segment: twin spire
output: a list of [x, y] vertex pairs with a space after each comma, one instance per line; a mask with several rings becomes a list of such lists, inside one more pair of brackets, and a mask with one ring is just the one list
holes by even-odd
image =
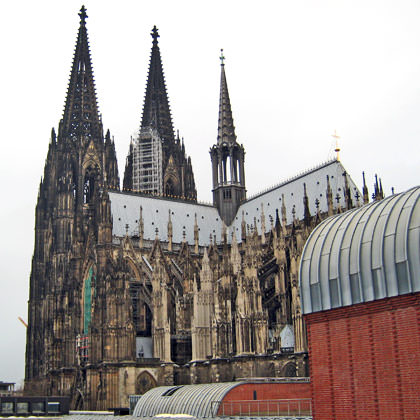
[[[86, 10], [83, 5], [79, 13], [80, 21], [63, 116], [59, 128], [59, 138], [74, 140], [94, 138], [103, 140], [103, 127], [97, 101], [86, 23], [87, 15]], [[166, 163], [171, 153], [175, 153], [171, 145], [177, 144], [175, 138], [158, 40], [159, 34], [155, 25], [151, 33], [153, 41], [150, 59], [147, 84], [141, 123], [141, 128], [155, 128], [162, 142], [164, 158], [163, 170], [166, 170]], [[226, 78], [223, 51], [221, 57], [221, 75], [218, 132], [217, 145], [237, 146], [231, 106]], [[239, 175], [237, 165], [231, 167], [232, 181], [244, 187], [243, 164], [243, 150], [231, 156], [234, 160], [240, 159], [242, 164]], [[179, 186], [181, 196], [188, 195], [184, 187]], [[186, 159], [181, 152], [178, 165], [184, 165], [182, 159]], [[191, 183], [194, 184], [191, 168]], [[225, 168], [223, 172], [228, 172], [230, 168]]]
[[175, 140], [171, 114], [169, 104], [159, 46], [158, 41], [159, 35], [156, 26], [154, 26], [151, 33], [153, 40], [146, 91], [143, 108], [143, 112], [141, 128], [151, 127], [157, 130], [164, 142], [173, 141]]
[[[79, 13], [80, 22], [68, 88], [66, 98], [64, 111], [59, 133], [60, 137], [69, 137], [75, 139], [80, 136], [91, 137], [103, 137], [103, 129], [98, 107], [91, 59], [86, 24], [87, 15], [86, 9], [83, 5]], [[175, 140], [169, 104], [158, 42], [159, 34], [155, 25], [151, 34], [153, 41], [145, 99], [141, 127], [152, 127], [157, 129], [163, 139], [171, 141]]]
[[[93, 137], [100, 137], [104, 133], [98, 107], [86, 25], [87, 14], [86, 9], [83, 5], [79, 13], [80, 23], [68, 88], [62, 122], [59, 135], [72, 138], [80, 136]], [[152, 127], [157, 129], [163, 139], [169, 141], [174, 140], [174, 131], [158, 42], [159, 34], [155, 25], [151, 33], [153, 43], [149, 67], [148, 78], [142, 118], [141, 127]], [[224, 66], [223, 50], [221, 50], [221, 75], [218, 132], [218, 145], [224, 142], [235, 143], [236, 137]]]
[[60, 125], [59, 136], [74, 139], [78, 138], [82, 136], [86, 137], [103, 138], [103, 129], [98, 107], [88, 40], [86, 25], [87, 16], [85, 7], [83, 5], [79, 13], [80, 19], [80, 23], [68, 88], [63, 116]]

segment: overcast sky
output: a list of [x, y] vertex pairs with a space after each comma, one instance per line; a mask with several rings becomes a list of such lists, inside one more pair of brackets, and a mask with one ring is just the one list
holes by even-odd
[[[156, 24], [160, 34], [159, 40], [174, 125], [185, 139], [186, 150], [192, 159], [199, 200], [211, 201], [211, 170], [208, 148], [216, 142], [220, 75], [220, 48], [224, 48], [226, 71], [238, 141], [245, 146], [247, 190], [250, 195], [334, 157], [332, 132], [340, 134], [341, 161], [359, 187], [363, 169], [371, 191], [375, 172], [381, 177], [387, 196], [394, 186], [397, 193], [420, 183], [420, 1], [355, 1], [325, 0], [193, 1], [179, 0], [127, 1], [86, 0], [87, 21], [98, 99], [105, 129], [109, 128], [115, 139], [121, 180], [130, 138], [139, 128], [151, 45], [150, 29]], [[25, 327], [17, 320], [18, 315], [26, 320], [30, 268], [33, 249], [34, 210], [52, 126], [57, 128], [62, 113], [79, 22], [78, 12], [83, 1], [6, 1], [1, 8], [0, 33], [2, 56], [0, 69], [1, 145], [0, 177], [3, 188], [1, 204], [0, 317], [0, 381], [21, 381], [24, 375]]]

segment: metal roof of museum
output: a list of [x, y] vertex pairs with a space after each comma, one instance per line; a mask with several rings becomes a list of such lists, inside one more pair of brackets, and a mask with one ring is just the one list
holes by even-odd
[[[57, 417], [37, 417], [37, 419], [45, 419], [52, 420], [56, 419], [71, 420], [138, 420], [138, 417], [128, 415], [124, 416], [115, 416], [110, 412], [103, 414], [98, 414], [94, 412], [88, 413], [74, 414], [78, 412], [70, 412], [70, 415], [65, 415]], [[262, 420], [312, 420], [312, 416], [239, 416], [224, 416], [222, 417], [213, 417], [214, 420]], [[158, 420], [156, 419], [165, 420], [189, 420], [185, 417], [177, 417], [172, 415], [167, 417], [160, 416], [158, 417], [150, 417], [142, 418], [145, 420]], [[15, 417], [17, 418], [28, 419], [28, 417]]]
[[171, 414], [186, 414], [201, 418], [212, 417], [216, 415], [220, 403], [228, 392], [239, 385], [243, 384], [243, 382], [231, 382], [227, 383], [220, 383], [157, 387], [150, 390], [143, 395], [138, 401], [132, 416], [143, 417], [148, 417], [157, 415], [162, 413]]
[[[110, 192], [111, 206], [113, 218], [113, 234], [122, 238], [127, 232], [129, 236], [138, 235], [140, 214], [140, 206], [142, 208], [144, 227], [144, 239], [154, 240], [157, 228], [159, 239], [164, 241], [168, 240], [167, 233], [168, 220], [170, 211], [173, 230], [173, 243], [181, 243], [185, 232], [185, 239], [190, 244], [194, 244], [194, 225], [196, 217], [199, 231], [199, 245], [208, 246], [210, 242], [210, 235], [219, 242], [223, 223], [216, 208], [211, 205], [129, 193]], [[243, 218], [247, 226], [254, 226], [255, 222], [260, 233], [262, 228], [261, 216], [263, 208], [265, 219], [265, 232], [271, 229], [270, 219], [275, 220], [277, 208], [280, 212], [283, 199], [286, 209], [287, 223], [293, 222], [293, 211], [297, 219], [302, 219], [304, 212], [303, 199], [305, 182], [311, 215], [316, 213], [316, 200], [318, 200], [320, 212], [328, 211], [326, 195], [328, 174], [333, 197], [339, 194], [344, 205], [344, 188], [345, 183], [343, 175], [346, 171], [340, 161], [332, 160], [300, 174], [259, 194], [248, 199], [240, 206], [232, 224], [227, 229], [227, 237], [230, 242], [233, 231], [240, 242], [241, 237], [241, 224]], [[348, 178], [352, 198], [354, 203], [356, 194], [360, 194], [352, 179]]]
[[309, 313], [420, 291], [420, 187], [415, 187], [405, 192], [393, 195], [384, 199], [327, 219], [315, 228], [308, 239], [302, 254], [300, 269], [300, 282], [303, 313]]

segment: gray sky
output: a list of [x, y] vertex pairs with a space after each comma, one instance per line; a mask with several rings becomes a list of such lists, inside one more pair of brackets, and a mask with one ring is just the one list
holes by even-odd
[[[334, 156], [332, 134], [335, 128], [340, 136], [341, 160], [359, 187], [363, 169], [371, 191], [374, 173], [381, 175], [386, 195], [390, 194], [392, 186], [398, 192], [419, 184], [420, 164], [420, 3], [416, 1], [323, 0], [197, 1], [176, 0], [130, 1], [86, 0], [87, 22], [99, 104], [104, 124], [115, 138], [121, 180], [130, 137], [139, 128], [151, 45], [150, 29], [156, 24], [161, 36], [159, 40], [174, 124], [184, 138], [187, 152], [191, 156], [200, 201], [211, 201], [211, 170], [208, 148], [216, 141], [220, 75], [219, 48], [224, 48], [226, 71], [238, 140], [246, 149], [246, 181], [249, 196]], [[0, 104], [2, 120], [2, 155], [0, 169], [3, 192], [0, 220], [2, 233], [0, 268], [1, 279], [0, 310], [0, 380], [20, 381], [24, 376], [25, 328], [16, 317], [26, 318], [30, 268], [33, 245], [34, 210], [52, 126], [57, 128], [62, 112], [79, 21], [78, 13], [83, 1], [16, 1], [4, 2], [0, 19], [0, 32], [2, 51]]]

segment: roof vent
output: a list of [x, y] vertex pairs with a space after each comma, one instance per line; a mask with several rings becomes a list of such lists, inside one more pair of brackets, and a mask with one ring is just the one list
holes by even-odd
[[181, 386], [177, 386], [169, 389], [165, 391], [162, 395], [163, 396], [171, 396], [179, 389], [183, 387], [182, 384]]

